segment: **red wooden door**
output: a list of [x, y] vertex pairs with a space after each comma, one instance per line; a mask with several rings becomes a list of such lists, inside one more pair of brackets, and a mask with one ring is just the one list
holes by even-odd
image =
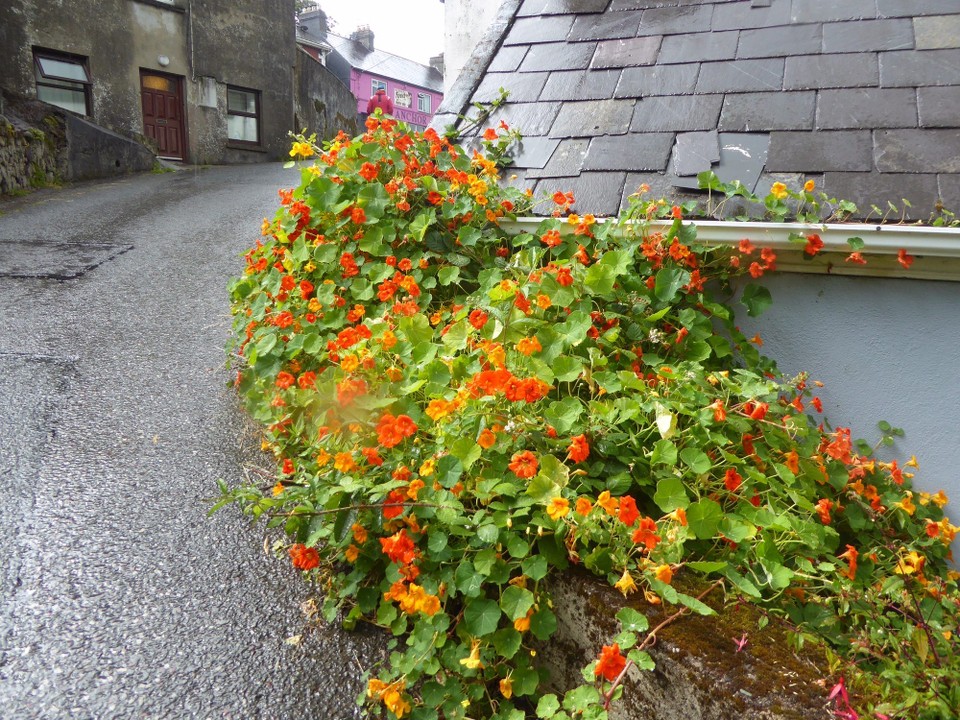
[[157, 142], [159, 157], [184, 161], [185, 136], [183, 118], [183, 107], [180, 78], [145, 71], [141, 71], [141, 94], [144, 129], [144, 134]]

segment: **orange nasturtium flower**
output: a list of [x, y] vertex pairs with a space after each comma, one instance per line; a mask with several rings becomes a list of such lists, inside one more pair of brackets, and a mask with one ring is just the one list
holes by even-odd
[[575, 511], [577, 514], [585, 517], [589, 514], [593, 506], [592, 502], [587, 497], [581, 497], [576, 500]]
[[293, 565], [297, 568], [304, 571], [308, 571], [319, 566], [319, 555], [317, 549], [312, 547], [308, 548], [303, 543], [298, 543], [291, 546], [288, 551], [290, 557]]
[[539, 462], [536, 456], [530, 451], [523, 451], [514, 454], [508, 466], [511, 471], [518, 477], [522, 479], [530, 478], [537, 474]]
[[542, 350], [542, 346], [536, 336], [524, 338], [517, 342], [516, 349], [525, 356], [529, 356]]
[[848, 544], [846, 545], [847, 551], [837, 556], [839, 558], [847, 560], [848, 564], [848, 570], [844, 573], [850, 580], [854, 580], [857, 572], [857, 561], [859, 553], [854, 546]]
[[618, 499], [611, 497], [610, 492], [605, 490], [606, 491], [601, 492], [597, 499], [597, 504], [605, 510], [610, 515], [616, 514], [619, 503]]
[[626, 658], [621, 654], [619, 645], [616, 643], [611, 646], [603, 646], [597, 663], [594, 670], [595, 677], [603, 676], [608, 681], [613, 682], [620, 674], [626, 665]]
[[660, 581], [670, 585], [673, 575], [670, 565], [662, 564], [655, 569], [655, 578]]
[[581, 462], [587, 459], [590, 453], [590, 447], [587, 438], [583, 433], [570, 439], [571, 443], [568, 449], [568, 458], [575, 463]]
[[483, 429], [481, 432], [476, 442], [484, 449], [488, 449], [496, 443], [497, 437], [495, 433], [489, 429]]

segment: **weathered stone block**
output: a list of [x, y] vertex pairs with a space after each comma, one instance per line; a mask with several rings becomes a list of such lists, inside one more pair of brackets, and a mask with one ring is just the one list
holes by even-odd
[[633, 113], [635, 102], [631, 100], [606, 100], [593, 102], [572, 102], [564, 103], [549, 133], [551, 137], [588, 137], [623, 134], [628, 131]]
[[781, 57], [817, 53], [821, 51], [822, 37], [822, 25], [812, 24], [754, 29], [741, 31], [737, 58]]
[[672, 35], [664, 38], [658, 59], [658, 63], [686, 63], [700, 60], [705, 61], [731, 59], [735, 57], [739, 34], [735, 31], [696, 33], [678, 35]]
[[616, 89], [616, 97], [642, 98], [651, 95], [676, 95], [692, 93], [696, 83], [700, 65], [695, 63], [682, 65], [663, 65], [659, 64], [652, 66], [627, 68], [623, 70], [619, 83]]
[[791, 21], [795, 23], [805, 23], [828, 22], [847, 20], [872, 19], [877, 17], [876, 0], [845, 0], [841, 2], [834, 0], [802, 0], [802, 2], [795, 3], [792, 10]]
[[816, 102], [816, 92], [803, 92], [751, 93], [726, 95], [720, 117], [719, 129], [725, 131], [758, 131], [812, 129]]
[[785, 25], [791, 23], [791, 0], [772, 0], [768, 7], [752, 7], [748, 0], [738, 2], [731, 2], [715, 5], [712, 21], [712, 29], [716, 31], [721, 30], [734, 30]]
[[779, 91], [783, 86], [785, 61], [782, 57], [758, 60], [735, 60], [727, 62], [705, 63], [701, 67], [696, 89], [698, 93], [711, 93], [757, 91]]
[[606, 70], [566, 71], [551, 73], [542, 90], [540, 98], [547, 101], [554, 100], [564, 101], [579, 100], [608, 99], [612, 97], [620, 79], [621, 70]]
[[[891, 203], [901, 211], [905, 212], [906, 220], [927, 219], [932, 211], [931, 203], [938, 195], [937, 175], [932, 173], [914, 174], [871, 172], [867, 173], [847, 172], [829, 172], [824, 174], [823, 189], [830, 196], [854, 202], [858, 207], [858, 216], [864, 217], [871, 213], [871, 206], [876, 205], [884, 212], [888, 210], [887, 202]], [[907, 199], [913, 208], [907, 208], [902, 199]]]
[[790, 132], [772, 132], [767, 165], [767, 169], [772, 172], [868, 171], [873, 169], [873, 149], [870, 131], [844, 131]]
[[570, 40], [609, 40], [619, 38], [634, 38], [640, 25], [642, 12], [638, 11], [614, 13], [609, 12], [596, 15], [585, 15], [577, 16], [573, 24], [570, 34]]
[[960, 129], [930, 129], [884, 130], [876, 132], [875, 137], [877, 169], [881, 172], [907, 172], [960, 173]]
[[573, 17], [560, 15], [544, 17], [525, 17], [517, 18], [513, 23], [504, 41], [505, 46], [561, 41], [566, 39], [574, 21]]
[[584, 170], [647, 170], [662, 171], [666, 166], [675, 139], [672, 133], [631, 133], [626, 135], [596, 138], [592, 140], [584, 162]]
[[919, 110], [920, 127], [956, 127], [960, 121], [960, 86], [946, 86], [944, 87], [926, 87], [917, 89]]
[[851, 22], [829, 23], [823, 26], [823, 50], [827, 53], [880, 51], [889, 50], [905, 50], [914, 48], [913, 27], [909, 20], [886, 19]]
[[857, 88], [839, 90], [822, 90], [818, 95], [816, 128], [821, 129], [898, 128], [918, 127], [917, 98], [911, 89]]
[[960, 85], [960, 48], [939, 50], [883, 52], [879, 54], [880, 70], [880, 85], [886, 87], [914, 87], [952, 85]]
[[924, 50], [954, 48], [960, 47], [960, 15], [947, 15], [943, 16], [915, 17], [913, 21], [916, 48]]
[[521, 71], [528, 72], [584, 69], [588, 67], [596, 47], [596, 43], [588, 42], [584, 43], [552, 43], [542, 44], [530, 47], [528, 52], [520, 66]]
[[784, 77], [784, 89], [792, 89], [840, 88], [844, 87], [875, 86], [879, 81], [878, 59], [876, 54], [836, 54], [834, 55], [815, 55], [790, 57], [786, 58]]
[[576, 200], [573, 210], [582, 213], [592, 213], [599, 216], [615, 215], [618, 211], [626, 174], [622, 172], [584, 172], [579, 177], [565, 178], [546, 178], [538, 181], [535, 192], [549, 195], [558, 190], [573, 192]]
[[532, 178], [561, 177], [570, 177], [579, 175], [591, 140], [587, 138], [562, 139], [543, 169], [531, 169], [527, 171], [527, 177]]
[[661, 39], [660, 35], [634, 38], [602, 41], [598, 43], [596, 53], [591, 64], [595, 68], [622, 68], [632, 66], [651, 65], [656, 61]]
[[509, 101], [518, 103], [525, 102], [532, 102], [537, 100], [548, 78], [548, 73], [495, 73], [491, 72], [484, 75], [483, 79], [474, 94], [473, 101], [489, 102], [499, 97], [499, 91], [501, 87], [509, 91]]
[[677, 132], [716, 129], [722, 103], [722, 95], [706, 95], [700, 96], [649, 97], [640, 101], [637, 105], [630, 128], [634, 132]]
[[638, 35], [652, 35], [683, 34], [710, 31], [713, 9], [713, 5], [693, 5], [689, 6], [654, 8], [644, 10], [641, 23], [638, 31]]

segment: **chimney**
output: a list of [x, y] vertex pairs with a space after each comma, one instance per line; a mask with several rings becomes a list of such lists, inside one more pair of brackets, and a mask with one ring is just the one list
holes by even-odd
[[364, 25], [360, 27], [350, 35], [350, 39], [358, 42], [371, 52], [374, 50], [374, 34], [369, 25]]
[[442, 52], [440, 55], [434, 56], [429, 59], [429, 66], [439, 71], [442, 76], [444, 73], [444, 56]]

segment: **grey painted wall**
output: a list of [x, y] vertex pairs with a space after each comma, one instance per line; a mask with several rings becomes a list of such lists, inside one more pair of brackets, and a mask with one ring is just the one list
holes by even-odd
[[297, 131], [306, 128], [306, 135], [316, 132], [319, 139], [331, 139], [341, 129], [352, 136], [357, 134], [356, 100], [349, 88], [304, 50], [298, 49], [296, 60], [296, 79], [297, 83], [295, 125]]
[[[748, 337], [759, 331], [764, 342], [762, 351], [776, 360], [781, 370], [789, 375], [804, 370], [826, 384], [819, 393], [824, 405], [824, 414], [834, 426], [851, 426], [852, 435], [873, 442], [880, 436], [875, 424], [883, 419], [906, 432], [893, 447], [881, 450], [882, 459], [907, 461], [915, 453], [921, 467], [914, 478], [916, 488], [929, 492], [945, 489], [952, 502], [945, 508], [953, 523], [960, 524], [960, 283], [897, 279], [857, 278], [783, 273], [763, 277], [773, 296], [773, 305], [761, 318], [748, 318], [744, 311], [738, 319]], [[960, 538], [953, 544], [954, 556], [960, 560]]]

